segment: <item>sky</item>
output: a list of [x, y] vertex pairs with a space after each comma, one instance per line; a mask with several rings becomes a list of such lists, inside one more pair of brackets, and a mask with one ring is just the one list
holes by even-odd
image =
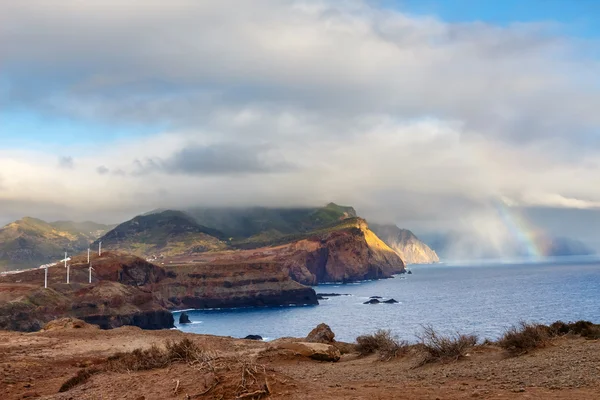
[[541, 229], [556, 230], [600, 244], [592, 225], [600, 220], [600, 2], [593, 0], [489, 0], [343, 0], [273, 0], [201, 2], [189, 0], [86, 0], [0, 0], [0, 223], [29, 215], [47, 219], [87, 219], [114, 223], [155, 208], [182, 208], [190, 206], [311, 206], [334, 202], [353, 205], [370, 220], [391, 221], [420, 232], [445, 230], [483, 222], [499, 202], [508, 209], [525, 211]]

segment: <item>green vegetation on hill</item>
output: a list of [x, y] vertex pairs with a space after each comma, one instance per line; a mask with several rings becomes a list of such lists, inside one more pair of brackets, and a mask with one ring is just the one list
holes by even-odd
[[167, 210], [156, 213], [152, 213], [138, 216], [117, 226], [96, 241], [95, 245], [102, 241], [103, 248], [125, 251], [141, 256], [182, 254], [188, 252], [199, 252], [224, 249], [226, 245], [221, 241], [224, 237], [220, 231], [200, 225], [188, 215], [180, 211]]
[[0, 270], [6, 270], [36, 267], [43, 264], [55, 261], [63, 257], [63, 252], [81, 252], [88, 248], [90, 243], [109, 229], [109, 226], [90, 222], [81, 223], [66, 221], [50, 223], [34, 218], [26, 217], [9, 224], [0, 229]]
[[256, 237], [267, 241], [290, 235], [309, 232], [329, 224], [334, 224], [344, 219], [358, 216], [352, 207], [340, 206], [330, 202], [327, 206], [316, 208], [267, 208], [263, 207], [243, 208], [195, 208], [186, 211], [200, 224], [218, 230], [237, 241]]

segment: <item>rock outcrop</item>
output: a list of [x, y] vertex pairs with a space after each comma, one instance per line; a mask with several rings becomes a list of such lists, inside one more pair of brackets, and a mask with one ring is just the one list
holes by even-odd
[[297, 355], [319, 361], [336, 362], [341, 358], [340, 350], [330, 344], [302, 342], [290, 342], [284, 341], [280, 342], [276, 341], [271, 347], [272, 349], [289, 351]]
[[359, 218], [352, 218], [345, 221], [342, 225], [317, 233], [306, 239], [289, 244], [283, 253], [277, 258], [288, 271], [291, 277], [300, 283], [312, 285], [325, 282], [346, 282], [376, 279], [389, 278], [395, 274], [404, 272], [404, 264], [401, 258], [372, 232], [365, 221]]
[[308, 334], [306, 338], [307, 342], [317, 343], [321, 343], [330, 344], [335, 342], [335, 334], [327, 324], [321, 323]]
[[187, 324], [191, 323], [191, 322], [187, 313], [186, 312], [182, 312], [180, 315], [179, 320], [179, 324]]
[[407, 264], [429, 264], [439, 262], [439, 258], [437, 254], [409, 230], [399, 228], [395, 225], [384, 225], [370, 224], [371, 228], [376, 235], [392, 249], [397, 252], [402, 259]]

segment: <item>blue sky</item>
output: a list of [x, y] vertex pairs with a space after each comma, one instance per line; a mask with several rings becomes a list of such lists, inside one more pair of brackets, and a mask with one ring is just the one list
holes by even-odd
[[600, 1], [594, 0], [384, 0], [384, 4], [389, 7], [420, 15], [434, 15], [447, 22], [470, 22], [479, 21], [494, 24], [504, 25], [521, 22], [557, 22], [562, 25], [563, 31], [570, 35], [582, 37], [600, 37]]

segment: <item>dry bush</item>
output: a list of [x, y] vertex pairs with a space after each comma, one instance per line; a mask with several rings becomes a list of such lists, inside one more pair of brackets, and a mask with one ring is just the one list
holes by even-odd
[[524, 354], [534, 349], [546, 346], [552, 335], [551, 329], [545, 325], [528, 323], [522, 321], [519, 324], [508, 329], [498, 341], [499, 346], [514, 355]]
[[568, 334], [578, 335], [588, 339], [600, 339], [600, 325], [596, 325], [589, 321], [580, 320], [580, 321], [566, 323], [561, 321], [557, 321], [553, 323], [549, 326], [549, 331], [552, 336], [560, 336]]
[[118, 353], [108, 358], [106, 369], [110, 371], [121, 372], [139, 371], [159, 368], [163, 368], [169, 365], [169, 360], [166, 351], [153, 344], [149, 349], [136, 349], [130, 352]]
[[182, 362], [193, 364], [200, 364], [204, 366], [209, 366], [211, 360], [215, 358], [215, 355], [205, 351], [188, 338], [185, 338], [177, 342], [168, 341], [163, 349], [154, 344], [149, 349], [136, 349], [130, 352], [124, 353], [118, 353], [108, 358], [107, 369], [113, 371], [136, 371], [163, 368], [173, 363]]
[[380, 330], [370, 335], [363, 335], [358, 337], [356, 349], [361, 355], [366, 355], [378, 352], [380, 359], [386, 361], [404, 354], [407, 352], [408, 347], [408, 343], [404, 341], [399, 341], [398, 338], [392, 335], [390, 330]]
[[424, 352], [423, 358], [418, 365], [420, 366], [428, 363], [444, 361], [456, 361], [465, 356], [469, 350], [477, 344], [478, 338], [474, 335], [456, 334], [448, 336], [444, 336], [438, 333], [430, 326], [424, 326], [423, 331], [419, 336], [421, 348]]

